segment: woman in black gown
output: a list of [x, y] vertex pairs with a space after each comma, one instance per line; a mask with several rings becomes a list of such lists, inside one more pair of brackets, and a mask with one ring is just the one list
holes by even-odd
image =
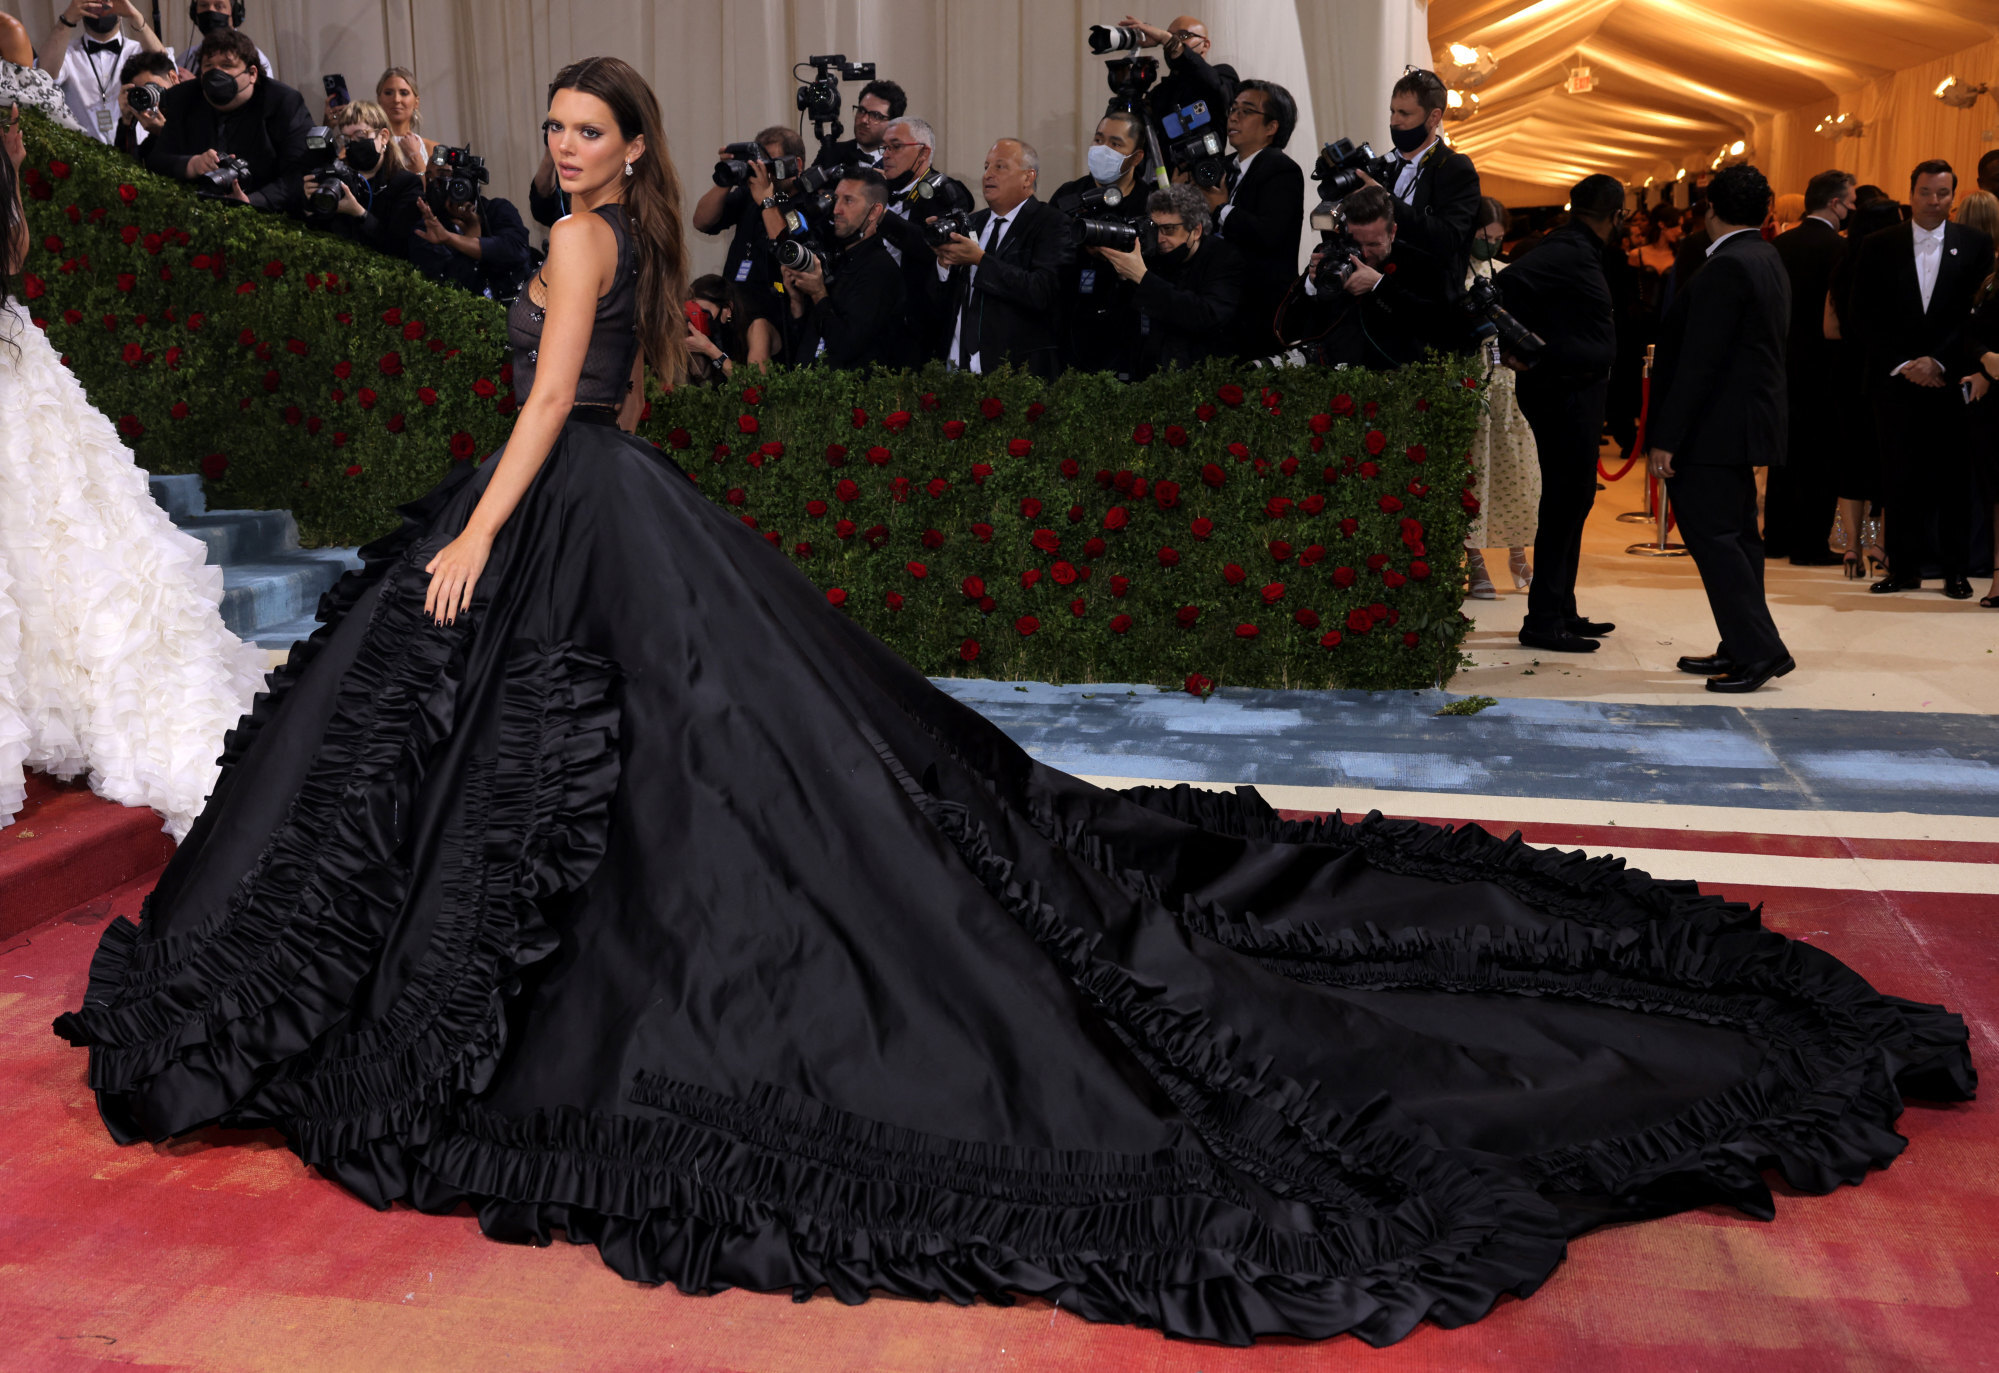
[[162, 1140], [212, 1124], [276, 1126], [302, 1158], [378, 1206], [470, 1207], [495, 1238], [592, 1242], [620, 1274], [706, 1293], [727, 1287], [970, 1300], [1036, 1293], [1084, 1316], [1237, 1343], [1268, 1333], [1394, 1341], [1424, 1318], [1455, 1326], [1542, 1282], [1584, 1229], [1721, 1201], [1770, 1217], [1766, 1167], [1809, 1192], [1853, 1182], [1897, 1156], [1902, 1095], [1963, 1099], [1974, 1079], [1959, 1018], [1881, 994], [1827, 953], [1762, 930], [1751, 910], [1599, 861], [1408, 822], [1286, 823], [1252, 792], [1104, 791], [1041, 766], [832, 608], [810, 582], [643, 443], [606, 422], [628, 395], [636, 325], [649, 364], [673, 375], [680, 261], [657, 104], [629, 66], [597, 58], [556, 78], [548, 140], [575, 210], [509, 323], [527, 407], [499, 460], [456, 472], [338, 589], [325, 623], [231, 740], [223, 782], [135, 925], [107, 930], [83, 1006], [56, 1027], [89, 1054], [102, 1117], [119, 1141]]

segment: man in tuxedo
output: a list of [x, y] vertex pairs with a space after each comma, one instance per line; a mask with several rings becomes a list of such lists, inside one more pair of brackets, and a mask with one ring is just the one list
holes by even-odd
[[1496, 278], [1506, 309], [1547, 344], [1539, 362], [1520, 376], [1515, 396], [1535, 438], [1542, 483], [1534, 548], [1534, 575], [1519, 641], [1526, 646], [1560, 652], [1589, 652], [1616, 626], [1581, 616], [1575, 594], [1583, 532], [1595, 497], [1597, 464], [1609, 379], [1617, 350], [1613, 303], [1602, 268], [1604, 246], [1616, 235], [1625, 194], [1616, 178], [1597, 173], [1574, 185], [1570, 195], [1573, 217]]
[[1244, 258], [1246, 270], [1236, 337], [1238, 354], [1249, 359], [1266, 357], [1279, 349], [1274, 323], [1277, 311], [1296, 275], [1305, 214], [1304, 173], [1284, 151], [1298, 120], [1295, 101], [1286, 88], [1271, 81], [1242, 81], [1227, 114], [1227, 135], [1235, 154], [1223, 186], [1203, 189], [1216, 218], [1216, 235]]
[[1855, 207], [1855, 177], [1834, 169], [1812, 177], [1805, 192], [1806, 214], [1798, 226], [1777, 237], [1773, 244], [1785, 268], [1791, 290], [1791, 314], [1787, 339], [1788, 444], [1783, 464], [1770, 466], [1765, 504], [1764, 546], [1768, 557], [1788, 556], [1794, 566], [1828, 566], [1842, 561], [1826, 544], [1837, 507], [1840, 387], [1834, 342], [1825, 337], [1824, 316], [1832, 272], [1847, 247], [1839, 231]]
[[1320, 248], [1282, 307], [1278, 330], [1287, 344], [1302, 347], [1313, 363], [1393, 369], [1420, 359], [1428, 349], [1449, 350], [1466, 344], [1466, 329], [1449, 303], [1453, 296], [1445, 264], [1403, 236], [1394, 200], [1380, 185], [1365, 185], [1346, 196], [1340, 206], [1349, 233], [1362, 250], [1349, 258], [1350, 275], [1336, 285], [1326, 266], [1326, 249]]
[[941, 356], [957, 367], [979, 373], [1010, 363], [1050, 379], [1060, 371], [1059, 287], [1061, 270], [1075, 258], [1076, 236], [1072, 221], [1033, 196], [1038, 180], [1038, 154], [1031, 146], [1016, 138], [1002, 138], [988, 151], [981, 185], [987, 207], [972, 218], [972, 236], [957, 234], [936, 250], [938, 282], [950, 331]]
[[855, 137], [846, 141], [823, 143], [813, 165], [825, 168], [853, 166], [879, 167], [883, 154], [882, 145], [890, 124], [904, 116], [907, 106], [907, 97], [902, 87], [894, 81], [876, 80], [865, 84], [853, 110]]
[[1684, 539], [1699, 571], [1721, 639], [1714, 655], [1679, 659], [1680, 670], [1708, 677], [1708, 691], [1748, 693], [1795, 668], [1769, 612], [1764, 592], [1764, 553], [1758, 529], [1754, 466], [1783, 462], [1787, 416], [1785, 347], [1791, 312], [1790, 286], [1782, 257], [1758, 232], [1773, 199], [1768, 182], [1756, 168], [1744, 165], [1721, 170], [1709, 186], [1707, 205], [1708, 261], [1664, 317], [1655, 360], [1648, 460], [1652, 474], [1664, 480]]
[[1869, 588], [1879, 594], [1920, 588], [1925, 562], [1933, 557], [1943, 570], [1945, 596], [1964, 600], [1972, 595], [1968, 575], [1972, 497], [1971, 444], [1967, 441], [1966, 408], [1956, 379], [1975, 368], [1966, 335], [1975, 291], [1992, 267], [1993, 244], [1986, 235], [1949, 220], [1957, 182], [1948, 162], [1933, 160], [1918, 164], [1911, 176], [1912, 220], [1873, 234], [1860, 245], [1852, 311], [1881, 447], [1886, 488], [1888, 575]]
[[1471, 241], [1475, 234], [1481, 194], [1480, 179], [1471, 158], [1449, 147], [1440, 134], [1448, 97], [1445, 85], [1433, 72], [1413, 68], [1395, 83], [1391, 93], [1390, 136], [1394, 149], [1388, 160], [1396, 166], [1393, 182], [1385, 187], [1397, 202], [1398, 236], [1444, 264], [1452, 281], [1461, 284], [1468, 269]]

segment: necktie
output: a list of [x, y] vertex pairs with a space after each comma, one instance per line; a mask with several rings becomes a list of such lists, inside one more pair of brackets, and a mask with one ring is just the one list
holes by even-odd
[[1225, 188], [1231, 197], [1236, 189], [1242, 174], [1239, 163], [1231, 162], [1226, 169], [1225, 178]]
[[85, 38], [84, 45], [86, 56], [93, 56], [100, 53], [121, 53], [123, 49], [122, 41], [99, 42]]
[[[981, 352], [979, 334], [982, 322], [982, 298], [976, 290], [973, 280], [977, 270], [976, 265], [967, 276], [966, 295], [959, 327], [959, 364], [962, 370], [970, 370], [972, 358]], [[996, 253], [1009, 222], [1005, 217], [994, 221], [983, 251], [988, 255]]]

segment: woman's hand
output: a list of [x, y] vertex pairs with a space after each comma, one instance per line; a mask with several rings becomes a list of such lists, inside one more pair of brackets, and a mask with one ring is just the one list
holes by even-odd
[[688, 329], [687, 344], [690, 351], [714, 360], [720, 360], [723, 356], [723, 352], [713, 340], [690, 325]]
[[468, 529], [444, 547], [424, 568], [431, 579], [426, 595], [425, 613], [439, 624], [453, 624], [460, 612], [469, 608], [474, 589], [490, 555], [492, 539]]

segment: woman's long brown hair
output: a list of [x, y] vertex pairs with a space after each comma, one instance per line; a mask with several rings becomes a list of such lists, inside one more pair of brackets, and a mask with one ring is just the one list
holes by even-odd
[[644, 135], [645, 152], [635, 163], [624, 188], [624, 204], [638, 262], [638, 331], [641, 350], [653, 375], [664, 385], [677, 385], [686, 378], [688, 363], [683, 305], [687, 295], [687, 258], [681, 210], [681, 187], [669, 153], [657, 99], [647, 82], [628, 64], [617, 58], [597, 57], [574, 63], [559, 72], [548, 90], [550, 103], [559, 90], [572, 89], [601, 98], [610, 108], [626, 140]]

